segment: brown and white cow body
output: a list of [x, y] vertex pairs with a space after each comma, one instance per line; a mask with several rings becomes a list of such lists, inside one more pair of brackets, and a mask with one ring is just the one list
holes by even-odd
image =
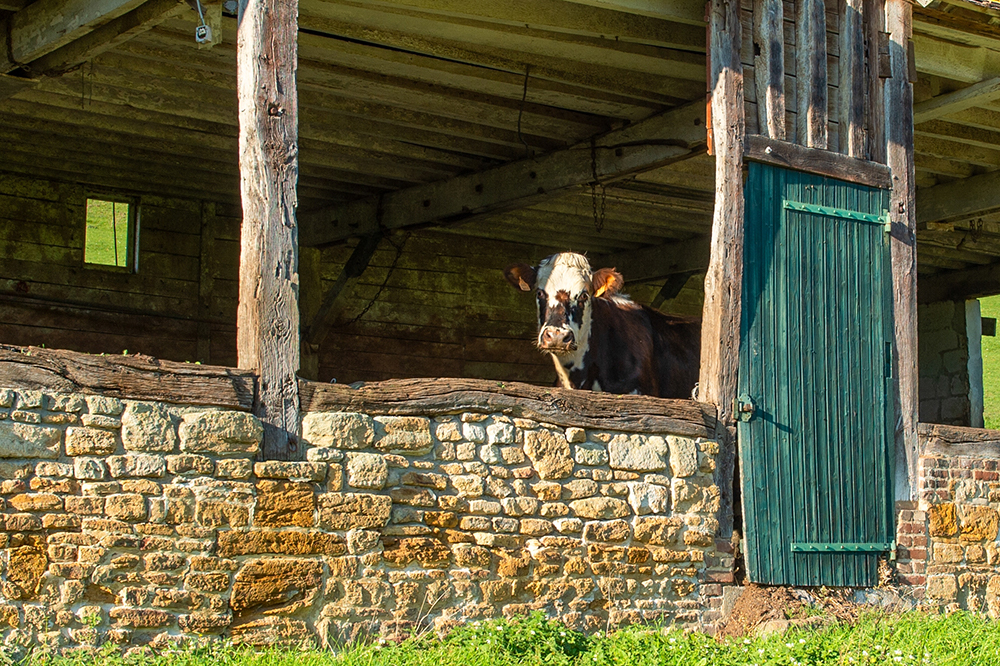
[[536, 345], [543, 352], [551, 355], [562, 387], [622, 393], [632, 393], [674, 398], [690, 398], [698, 377], [700, 346], [700, 323], [696, 320], [665, 315], [635, 302], [621, 293], [624, 278], [612, 267], [593, 272], [586, 257], [575, 253], [563, 252], [544, 258], [536, 267], [516, 263], [504, 272], [508, 280], [515, 288], [536, 294], [539, 326]]

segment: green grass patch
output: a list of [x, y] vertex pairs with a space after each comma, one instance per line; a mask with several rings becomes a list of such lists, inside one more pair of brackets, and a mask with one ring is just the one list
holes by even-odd
[[[986, 428], [1000, 429], [1000, 337], [984, 337], [982, 339], [983, 377], [984, 395], [984, 420]], [[1000, 295], [980, 299], [982, 317], [1000, 318]]]
[[634, 627], [606, 635], [584, 635], [538, 615], [506, 621], [475, 623], [457, 629], [442, 641], [431, 636], [415, 637], [398, 644], [385, 642], [347, 646], [332, 651], [247, 648], [218, 643], [200, 647], [157, 651], [123, 659], [110, 649], [98, 655], [52, 658], [36, 654], [24, 663], [50, 666], [293, 666], [769, 666], [872, 665], [997, 666], [1000, 662], [1000, 626], [988, 619], [965, 612], [933, 617], [916, 612], [898, 615], [869, 612], [852, 625], [834, 624], [820, 629], [796, 630], [764, 638], [739, 638], [721, 641], [700, 633], [687, 633], [671, 628]]
[[88, 198], [86, 218], [85, 252], [84, 259], [85, 263], [109, 266], [127, 267], [128, 263], [129, 213], [130, 204]]

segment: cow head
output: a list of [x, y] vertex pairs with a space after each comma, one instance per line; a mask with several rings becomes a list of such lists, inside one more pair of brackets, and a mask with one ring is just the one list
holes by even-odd
[[540, 261], [536, 268], [521, 263], [508, 267], [505, 272], [506, 279], [518, 290], [536, 293], [539, 328], [535, 345], [542, 351], [572, 357], [586, 352], [593, 309], [592, 298], [612, 298], [623, 287], [623, 277], [612, 268], [606, 268], [593, 272], [586, 257], [575, 253], [565, 252], [552, 255]]

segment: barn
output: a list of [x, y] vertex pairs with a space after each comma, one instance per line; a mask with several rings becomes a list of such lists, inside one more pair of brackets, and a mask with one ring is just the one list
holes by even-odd
[[[984, 0], [668, 0], [298, 0], [0, 0], [0, 546], [0, 631], [24, 644], [154, 643], [182, 635], [227, 634], [251, 643], [340, 639], [541, 609], [581, 628], [660, 620], [715, 627], [728, 588], [737, 582], [868, 587], [890, 574], [901, 593], [928, 605], [999, 613], [1000, 432], [983, 429], [982, 336], [996, 334], [976, 299], [1000, 292], [1000, 5]], [[634, 301], [703, 320], [697, 401], [555, 389], [552, 362], [532, 346], [537, 324], [533, 300], [506, 285], [503, 268], [567, 250], [586, 254], [593, 268], [617, 267]]]

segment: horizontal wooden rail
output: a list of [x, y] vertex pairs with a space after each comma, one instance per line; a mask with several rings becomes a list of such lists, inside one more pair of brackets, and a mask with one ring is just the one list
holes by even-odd
[[948, 457], [956, 457], [960, 456], [987, 459], [1000, 459], [1000, 431], [987, 429], [937, 424], [919, 423], [918, 428], [921, 455]]
[[438, 379], [403, 379], [351, 386], [300, 381], [301, 411], [353, 411], [379, 415], [412, 415], [435, 416], [460, 412], [498, 413], [549, 423], [563, 427], [583, 427], [651, 434], [670, 434], [711, 438], [715, 436], [716, 410], [714, 406], [693, 401], [542, 387], [514, 382], [500, 382], [487, 380], [442, 378]]
[[745, 144], [744, 153], [746, 159], [765, 163], [879, 188], [891, 189], [892, 184], [891, 170], [885, 165], [818, 148], [807, 148], [800, 145], [756, 135], [747, 135]]
[[0, 388], [95, 394], [118, 398], [161, 401], [182, 404], [226, 407], [248, 411], [252, 407], [256, 380], [252, 372], [232, 368], [166, 361], [143, 355], [98, 355], [34, 347], [0, 346]]

